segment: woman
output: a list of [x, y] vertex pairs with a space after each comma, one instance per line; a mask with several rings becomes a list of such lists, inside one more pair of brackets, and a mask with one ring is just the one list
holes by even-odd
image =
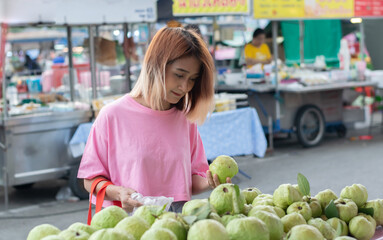
[[245, 59], [247, 67], [250, 68], [254, 65], [257, 64], [267, 64], [271, 63], [271, 58], [272, 60], [271, 54], [269, 48], [265, 42], [265, 38], [266, 36], [264, 30], [258, 28], [254, 31], [252, 40], [250, 43], [246, 44], [244, 51], [245, 51]]
[[[176, 211], [181, 211], [183, 204], [191, 199], [191, 195], [199, 193], [220, 184], [217, 175], [212, 176], [208, 169], [207, 161], [196, 123], [202, 123], [212, 109], [214, 96], [214, 65], [213, 60], [203, 41], [195, 32], [181, 28], [170, 28], [164, 27], [154, 37], [145, 56], [140, 76], [133, 90], [128, 94], [105, 107], [101, 111], [92, 127], [80, 166], [78, 176], [84, 179], [85, 188], [89, 191], [94, 180], [101, 177], [108, 179], [114, 184], [106, 187], [106, 199], [121, 201], [123, 208], [129, 211], [142, 204], [131, 199], [130, 195], [136, 191], [145, 196], [160, 196], [173, 197], [175, 201], [170, 208]], [[102, 182], [96, 186], [96, 193], [103, 184]], [[110, 205], [110, 202], [105, 202], [104, 206]]]

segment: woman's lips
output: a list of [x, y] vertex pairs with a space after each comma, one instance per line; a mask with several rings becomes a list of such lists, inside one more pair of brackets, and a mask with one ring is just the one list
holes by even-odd
[[172, 91], [172, 93], [178, 97], [182, 96], [180, 95], [182, 94], [175, 93], [177, 92]]

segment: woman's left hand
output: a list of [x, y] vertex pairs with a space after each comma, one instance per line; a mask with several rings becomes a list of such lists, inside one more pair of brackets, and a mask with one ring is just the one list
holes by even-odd
[[[206, 173], [208, 182], [210, 186], [210, 187], [214, 189], [215, 188], [221, 184], [220, 182], [217, 174], [212, 175], [212, 173], [208, 170]], [[231, 183], [231, 179], [228, 177], [227, 176], [226, 183]]]

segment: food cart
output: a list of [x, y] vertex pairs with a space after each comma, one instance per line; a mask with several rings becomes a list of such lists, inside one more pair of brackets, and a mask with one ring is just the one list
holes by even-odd
[[[345, 136], [346, 132], [346, 128], [344, 124], [347, 120], [343, 116], [354, 115], [359, 113], [349, 113], [343, 109], [343, 91], [348, 88], [363, 87], [375, 87], [376, 83], [354, 79], [348, 82], [349, 78], [316, 85], [301, 86], [297, 86], [286, 84], [281, 84], [276, 80], [274, 84], [268, 83], [261, 83], [253, 84], [248, 78], [249, 74], [245, 74], [244, 79], [237, 79], [242, 84], [228, 85], [220, 85], [216, 87], [219, 92], [227, 91], [230, 92], [247, 92], [249, 99], [249, 104], [257, 109], [260, 114], [260, 118], [265, 131], [269, 136], [269, 143], [272, 149], [273, 143], [273, 134], [282, 132], [289, 133], [296, 133], [299, 141], [303, 146], [308, 147], [314, 146], [320, 143], [326, 130], [336, 131], [339, 136]], [[267, 18], [272, 20], [272, 30], [273, 42], [274, 62], [277, 62], [278, 58], [277, 41], [276, 43], [277, 33], [278, 21], [283, 20], [300, 20], [300, 46], [301, 66], [304, 66], [304, 47], [303, 49], [304, 28], [303, 19], [321, 19], [338, 18], [348, 19], [354, 16], [360, 16], [360, 13], [353, 13], [354, 5], [354, 1], [349, 1], [344, 5], [336, 1], [331, 1], [325, 6], [321, 3], [316, 3], [312, 6], [303, 2], [291, 2], [291, 4], [278, 3], [272, 4], [263, 4], [264, 1], [258, 0], [254, 0], [254, 17], [257, 19]], [[274, 67], [274, 78], [278, 80], [278, 68]], [[363, 33], [363, 26], [361, 23], [361, 29]], [[337, 11], [337, 9], [343, 9], [343, 11]]]
[[[91, 84], [93, 99], [97, 98], [96, 68], [93, 36], [94, 32], [94, 26], [110, 23], [123, 23], [127, 32], [127, 22], [153, 22], [156, 18], [156, 2], [152, 0], [143, 0], [138, 5], [135, 1], [112, 2], [104, 0], [92, 1], [63, 1], [48, 2], [41, 0], [32, 2], [23, 0], [11, 1], [1, 1], [0, 21], [1, 25], [0, 46], [0, 76], [2, 80], [3, 97], [2, 116], [0, 123], [0, 185], [4, 186], [5, 208], [8, 209], [8, 187], [23, 188], [30, 187], [34, 182], [70, 176], [69, 182], [75, 194], [81, 194], [80, 186], [77, 180], [77, 171], [79, 160], [71, 155], [68, 147], [70, 139], [79, 124], [90, 121], [93, 115], [91, 109], [83, 104], [76, 104], [74, 66], [72, 59], [71, 26], [89, 26], [89, 36]], [[5, 49], [7, 29], [12, 26], [26, 27], [31, 26], [59, 26], [67, 28], [68, 50], [68, 66], [70, 102], [68, 104], [72, 107], [56, 108], [57, 110], [15, 115], [9, 113], [10, 106], [7, 100], [8, 81], [4, 75], [5, 55]]]

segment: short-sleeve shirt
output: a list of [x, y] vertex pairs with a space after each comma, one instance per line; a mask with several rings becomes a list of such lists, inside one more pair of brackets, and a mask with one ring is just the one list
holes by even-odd
[[[131, 188], [145, 196], [160, 196], [173, 197], [175, 201], [190, 201], [192, 193], [192, 175], [199, 175], [205, 178], [208, 165], [202, 142], [196, 124], [189, 122], [182, 111], [173, 108], [163, 111], [156, 111], [139, 104], [130, 95], [126, 95], [106, 106], [101, 110], [91, 129], [78, 172], [78, 178], [92, 179], [97, 176], [103, 176], [112, 181], [112, 184]], [[106, 200], [104, 206], [111, 205]]]
[[249, 58], [259, 60], [266, 60], [271, 58], [271, 54], [268, 46], [264, 43], [259, 47], [257, 47], [250, 43], [248, 43], [245, 47], [244, 51], [245, 53], [245, 58]]

